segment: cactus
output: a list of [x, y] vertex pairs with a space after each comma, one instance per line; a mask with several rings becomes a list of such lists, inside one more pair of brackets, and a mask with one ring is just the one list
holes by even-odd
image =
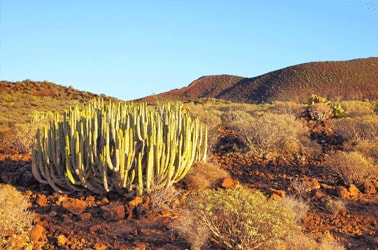
[[326, 99], [315, 94], [311, 94], [313, 95], [310, 97], [308, 102], [306, 103], [307, 107], [305, 111], [303, 113], [303, 117], [304, 117], [309, 120], [315, 120], [319, 122], [323, 122], [328, 119], [331, 118], [339, 118], [343, 117], [347, 115], [347, 112], [342, 108], [340, 103], [336, 102], [332, 102]]
[[194, 162], [206, 160], [207, 142], [207, 128], [197, 119], [192, 119], [188, 113], [183, 111], [179, 103], [150, 107], [144, 103], [138, 104], [116, 103], [110, 101], [106, 103], [101, 99], [96, 99], [79, 109], [79, 106], [71, 107], [68, 112], [64, 113], [62, 122], [56, 116], [54, 120], [50, 122], [50, 126], [38, 131], [36, 135], [36, 143], [32, 151], [32, 172], [36, 179], [42, 183], [49, 184], [55, 191], [63, 193], [81, 190], [89, 190], [95, 193], [103, 193], [114, 191], [121, 193], [135, 192], [139, 195], [169, 186], [183, 179]]

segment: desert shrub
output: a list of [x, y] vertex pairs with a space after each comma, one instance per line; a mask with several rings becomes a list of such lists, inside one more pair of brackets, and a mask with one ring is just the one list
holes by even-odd
[[210, 234], [208, 228], [203, 224], [198, 222], [198, 218], [192, 211], [187, 209], [183, 209], [180, 213], [180, 217], [173, 221], [169, 225], [171, 229], [179, 234], [186, 242], [190, 244], [191, 249], [196, 250], [200, 250], [204, 246], [205, 246], [208, 241]]
[[370, 115], [374, 113], [374, 106], [372, 103], [364, 101], [350, 100], [349, 101], [345, 101], [341, 102], [341, 105], [344, 107], [348, 114], [348, 117], [354, 117], [359, 116]]
[[376, 136], [375, 140], [371, 141], [364, 140], [360, 141], [358, 141], [355, 147], [355, 151], [357, 151], [364, 155], [365, 157], [372, 158], [377, 166], [378, 162], [378, 139]]
[[338, 151], [329, 154], [328, 167], [340, 176], [346, 184], [361, 184], [377, 176], [378, 176], [378, 168], [374, 164], [373, 159], [366, 157], [359, 152], [348, 152]]
[[345, 209], [346, 209], [346, 207], [345, 202], [341, 199], [331, 199], [327, 201], [326, 206], [327, 210], [334, 215], [336, 215], [341, 211]]
[[288, 154], [295, 155], [300, 154], [304, 147], [301, 140], [306, 140], [308, 130], [301, 121], [296, 119], [293, 115], [279, 114], [274, 114], [267, 112], [260, 116], [255, 117], [245, 112], [237, 111], [225, 114], [222, 118], [231, 128], [238, 132], [240, 137], [250, 149], [253, 155], [260, 156], [268, 152], [275, 154]]
[[325, 236], [318, 240], [318, 241], [315, 239], [303, 233], [299, 232], [299, 233], [293, 235], [285, 240], [286, 249], [299, 250], [344, 250], [345, 248], [333, 239], [329, 237]]
[[208, 135], [208, 147], [211, 148], [216, 144], [218, 137], [218, 131], [220, 127], [222, 122], [221, 120], [221, 116], [222, 112], [216, 109], [215, 106], [204, 105], [196, 104], [190, 104], [186, 106], [188, 106], [190, 114], [194, 117], [198, 118], [201, 122], [207, 125]]
[[209, 190], [205, 190], [190, 194], [187, 199], [187, 204], [192, 213], [197, 215], [200, 221], [207, 227], [211, 234], [212, 239], [222, 247], [228, 249], [249, 249], [263, 247], [268, 247], [279, 243], [294, 231], [299, 230], [299, 226], [294, 221], [295, 216], [293, 212], [288, 210], [275, 201], [269, 200], [259, 191], [252, 192], [246, 188], [239, 186], [234, 189]]
[[309, 99], [308, 103], [306, 103], [307, 106], [302, 116], [308, 120], [314, 120], [320, 122], [324, 122], [324, 121], [329, 119], [330, 118], [339, 118], [344, 117], [348, 114], [347, 113], [339, 102], [333, 102], [329, 101], [325, 98], [313, 94]]
[[302, 222], [303, 220], [307, 215], [309, 210], [309, 206], [304, 200], [300, 199], [291, 196], [287, 196], [281, 201], [279, 201], [283, 207], [285, 207], [288, 211], [292, 211], [294, 214], [295, 215], [294, 220], [298, 224]]
[[281, 114], [294, 115], [295, 117], [299, 117], [300, 116], [302, 112], [304, 107], [303, 104], [295, 103], [296, 102], [291, 102], [275, 101], [271, 107], [269, 109], [270, 112], [277, 114]]
[[171, 187], [167, 187], [160, 190], [154, 190], [149, 194], [151, 207], [150, 212], [154, 214], [157, 214], [165, 210], [172, 210], [179, 201], [182, 191], [178, 189], [177, 189], [173, 186], [169, 186]]
[[222, 169], [217, 165], [211, 163], [203, 162], [196, 162], [191, 168], [188, 172], [184, 179], [186, 185], [189, 190], [195, 190], [213, 188], [217, 187], [224, 178], [229, 177], [229, 175], [226, 171]]
[[367, 140], [371, 141], [378, 137], [378, 115], [366, 115], [364, 116], [356, 117], [352, 118], [348, 117], [332, 121], [332, 125], [333, 129], [337, 135], [341, 136], [346, 139], [351, 140]]
[[9, 185], [0, 184], [0, 225], [1, 223], [0, 232], [0, 249], [21, 249], [32, 246], [32, 243], [29, 234], [32, 228], [33, 214], [28, 211], [29, 203], [27, 199], [18, 191], [13, 187]]
[[231, 103], [231, 104], [219, 106], [219, 107], [216, 108], [224, 114], [226, 113], [237, 112], [246, 112], [250, 114], [254, 114], [256, 115], [264, 113], [270, 106], [271, 105], [264, 105], [260, 104], [260, 105], [255, 104], [237, 103]]

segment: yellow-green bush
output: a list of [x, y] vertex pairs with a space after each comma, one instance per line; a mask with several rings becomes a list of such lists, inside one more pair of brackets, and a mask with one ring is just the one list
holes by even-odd
[[339, 151], [329, 154], [329, 159], [327, 164], [330, 169], [337, 173], [343, 180], [347, 184], [361, 184], [377, 176], [378, 176], [378, 168], [374, 164], [374, 160], [371, 158], [365, 156], [359, 152], [348, 152]]
[[367, 140], [371, 141], [378, 137], [378, 115], [363, 115], [365, 116], [352, 117], [354, 118], [348, 117], [344, 118], [335, 120], [332, 121], [333, 129], [337, 135], [341, 136], [346, 139], [354, 141], [359, 140]]
[[364, 101], [350, 100], [349, 101], [345, 101], [341, 102], [341, 105], [346, 108], [345, 109], [348, 113], [348, 117], [352, 117], [368, 115], [374, 114], [374, 106], [372, 103]]
[[238, 186], [234, 189], [208, 190], [200, 191], [190, 194], [187, 198], [187, 204], [192, 213], [197, 215], [200, 222], [207, 227], [211, 234], [213, 241], [218, 243], [222, 248], [231, 249], [253, 249], [263, 247], [270, 247], [281, 243], [287, 236], [300, 229], [295, 220], [295, 215], [293, 211], [289, 211], [277, 202], [272, 200], [268, 200], [261, 192], [257, 191], [252, 192], [246, 188]]
[[0, 185], [0, 249], [31, 249], [32, 243], [29, 234], [32, 228], [33, 214], [28, 211], [29, 203], [27, 199], [18, 191], [13, 187], [9, 185], [1, 184]]
[[[306, 145], [312, 145], [308, 136], [308, 130], [301, 120], [296, 119], [295, 115], [281, 114], [275, 114], [267, 112], [259, 116], [254, 116], [242, 111], [236, 111], [234, 112], [226, 113], [222, 118], [227, 125], [238, 132], [239, 136], [250, 149], [252, 155], [260, 156], [269, 152], [277, 155], [282, 154], [298, 155], [305, 151], [309, 151]], [[313, 145], [315, 150], [316, 146], [317, 145]]]

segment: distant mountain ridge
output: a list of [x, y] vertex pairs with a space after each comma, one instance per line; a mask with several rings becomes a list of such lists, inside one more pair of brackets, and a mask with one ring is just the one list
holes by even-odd
[[150, 102], [160, 100], [180, 100], [184, 101], [205, 98], [213, 98], [222, 99], [235, 102], [252, 103], [263, 103], [275, 101], [288, 101], [303, 102], [307, 100], [311, 94], [317, 94], [329, 99], [356, 100], [368, 99], [371, 100], [378, 100], [378, 57], [367, 58], [342, 61], [311, 62], [292, 66], [277, 70], [255, 77], [248, 78], [230, 75], [224, 75], [204, 76], [194, 81], [186, 87], [142, 98], [137, 100]]

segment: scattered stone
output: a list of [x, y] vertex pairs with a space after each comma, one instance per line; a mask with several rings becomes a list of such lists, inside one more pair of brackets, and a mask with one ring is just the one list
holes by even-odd
[[311, 192], [311, 197], [318, 200], [322, 199], [327, 197], [326, 192], [325, 194], [322, 190], [318, 189], [313, 189]]
[[349, 198], [349, 194], [348, 190], [344, 187], [340, 186], [337, 186], [336, 189], [337, 195], [343, 199], [347, 199]]
[[134, 208], [143, 203], [143, 198], [141, 197], [136, 197], [128, 203], [129, 207], [133, 209]]
[[58, 246], [62, 247], [65, 246], [68, 241], [67, 237], [65, 235], [61, 234], [57, 237], [58, 242]]
[[46, 229], [41, 225], [40, 224], [36, 224], [33, 228], [30, 233], [30, 237], [32, 241], [32, 242], [36, 243], [40, 243], [45, 242]]
[[89, 229], [90, 234], [94, 235], [95, 234], [99, 232], [102, 228], [102, 226], [98, 224], [91, 226]]
[[278, 195], [274, 193], [270, 196], [271, 197], [268, 199], [272, 200], [277, 201], [281, 201], [284, 199]]
[[360, 191], [354, 184], [350, 184], [349, 188], [348, 190], [351, 198], [353, 199], [357, 199], [360, 195]]
[[37, 195], [36, 204], [41, 207], [46, 207], [47, 205], [47, 199], [46, 195], [42, 194], [39, 194]]
[[234, 188], [238, 183], [239, 185], [239, 181], [237, 180], [235, 180], [230, 177], [225, 177], [227, 178], [224, 178], [221, 184], [221, 188], [222, 187], [226, 189], [230, 189]]
[[[279, 197], [279, 200], [283, 200], [285, 198], [286, 194], [286, 192], [282, 190], [279, 190], [271, 188], [269, 189], [271, 193], [272, 191], [272, 196], [274, 195]], [[272, 197], [271, 198], [272, 200]]]
[[101, 209], [103, 211], [103, 215], [104, 219], [108, 220], [112, 220], [116, 221], [121, 220], [125, 218], [125, 208], [123, 204], [112, 204], [110, 205], [102, 206]]
[[317, 179], [313, 178], [312, 179], [306, 180], [304, 180], [304, 183], [306, 187], [305, 191], [308, 192], [310, 192], [315, 189], [319, 189], [321, 187]]
[[145, 243], [139, 242], [135, 242], [137, 243], [134, 243], [135, 248], [133, 249], [138, 250], [143, 250], [147, 248], [147, 245]]
[[94, 250], [106, 250], [107, 248], [107, 246], [105, 244], [97, 243], [94, 245]]
[[87, 207], [87, 203], [85, 201], [77, 199], [70, 199], [68, 200], [63, 202], [63, 207], [71, 213], [77, 215], [79, 215], [85, 211]]
[[369, 181], [365, 182], [363, 185], [364, 193], [369, 194], [376, 194], [377, 192], [376, 188], [373, 182]]
[[92, 214], [90, 213], [83, 213], [79, 215], [81, 221], [83, 222], [88, 221], [92, 218]]

